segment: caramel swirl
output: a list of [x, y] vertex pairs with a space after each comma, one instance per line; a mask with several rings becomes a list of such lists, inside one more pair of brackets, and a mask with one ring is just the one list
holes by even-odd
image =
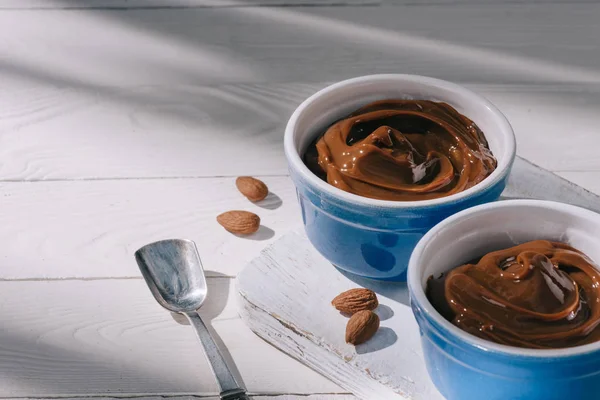
[[448, 104], [424, 100], [383, 100], [366, 105], [347, 117], [333, 124], [309, 148], [305, 156], [305, 163], [317, 175], [339, 189], [362, 196], [385, 200], [409, 201], [432, 199], [446, 196], [468, 189], [485, 179], [496, 167], [496, 161], [489, 149], [485, 136], [473, 121], [458, 112]]
[[477, 336], [497, 343], [526, 348], [565, 348], [600, 341], [600, 274], [596, 266], [585, 254], [563, 243], [538, 240], [487, 254], [476, 263], [460, 266], [438, 279], [430, 278], [427, 285], [427, 295], [434, 306], [444, 317], [463, 330]]

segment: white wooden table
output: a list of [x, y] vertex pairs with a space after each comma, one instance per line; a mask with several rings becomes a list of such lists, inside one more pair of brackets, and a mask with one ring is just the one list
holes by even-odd
[[[0, 0], [0, 398], [156, 397], [175, 396], [215, 399], [216, 385], [191, 328], [178, 324], [155, 303], [140, 276], [132, 255], [142, 244], [163, 238], [184, 237], [196, 240], [209, 276], [209, 302], [201, 311], [235, 363], [246, 387], [260, 399], [349, 399], [342, 389], [258, 339], [239, 319], [232, 290], [233, 278], [263, 247], [300, 223], [293, 187], [288, 178], [282, 147], [283, 128], [290, 113], [303, 98], [332, 81], [369, 73], [397, 72], [429, 75], [462, 83], [487, 96], [505, 112], [516, 130], [520, 155], [600, 194], [600, 6], [587, 1], [465, 0], [293, 0]], [[223, 231], [214, 216], [229, 209], [246, 209], [259, 213], [265, 227], [253, 239], [241, 239]], [[248, 202], [235, 190], [234, 180], [237, 175], [259, 175], [277, 196], [261, 208]]]

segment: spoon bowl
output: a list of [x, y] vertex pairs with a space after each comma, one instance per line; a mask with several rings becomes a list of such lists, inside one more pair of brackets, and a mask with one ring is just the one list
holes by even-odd
[[157, 302], [167, 310], [178, 313], [193, 312], [201, 307], [207, 297], [207, 287], [203, 267], [195, 243], [189, 240], [177, 239], [171, 239], [152, 243], [141, 248], [135, 253], [136, 261], [145, 280]]

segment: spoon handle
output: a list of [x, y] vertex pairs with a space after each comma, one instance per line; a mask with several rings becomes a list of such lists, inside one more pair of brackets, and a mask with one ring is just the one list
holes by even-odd
[[203, 321], [197, 312], [189, 312], [185, 314], [196, 331], [198, 337], [204, 348], [206, 356], [213, 371], [221, 391], [220, 396], [221, 400], [245, 400], [249, 398], [245, 394], [245, 390], [238, 383], [232, 374], [227, 365], [224, 358]]

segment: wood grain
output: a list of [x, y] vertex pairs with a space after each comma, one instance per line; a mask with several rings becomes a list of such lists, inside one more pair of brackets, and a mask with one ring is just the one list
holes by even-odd
[[253, 396], [252, 398], [256, 400], [299, 400], [297, 399], [305, 400], [303, 399], [310, 400], [356, 400], [356, 398], [352, 395], [341, 394], [331, 395], [330, 394], [322, 395], [317, 394], [317, 395], [300, 396], [296, 395], [291, 395], [269, 396]]
[[170, 9], [209, 8], [269, 6], [279, 7], [300, 6], [336, 6], [359, 5], [371, 6], [385, 4], [401, 4], [410, 2], [406, 0], [283, 0], [3, 0], [0, 4], [0, 10], [63, 10], [96, 9], [126, 10], [131, 9], [147, 9], [151, 10]]
[[[0, 4], [0, 10], [18, 10], [41, 9], [45, 10], [66, 9], [142, 9], [183, 8], [211, 8], [269, 6], [273, 7], [306, 6], [315, 7], [361, 5], [366, 6], [389, 5], [451, 5], [464, 4], [533, 3], [539, 4], [556, 3], [563, 3], [565, 0], [424, 0], [417, 2], [413, 0], [75, 0], [3, 0]], [[574, 0], [578, 3], [590, 3], [595, 0]]]
[[287, 118], [302, 100], [329, 82], [358, 75], [382, 72], [418, 73], [463, 82], [494, 101], [507, 115], [516, 129], [521, 155], [546, 168], [558, 171], [600, 171], [600, 162], [588, 142], [593, 139], [599, 116], [595, 111], [600, 105], [599, 43], [594, 39], [600, 35], [600, 4], [483, 5], [368, 7], [244, 7], [179, 10], [110, 10], [0, 11], [0, 31], [7, 40], [0, 41], [0, 180], [26, 180], [218, 176], [286, 174], [287, 167], [280, 147]]
[[[205, 270], [233, 276], [267, 244], [301, 221], [293, 186], [288, 177], [263, 177], [272, 194], [260, 203], [251, 203], [238, 192], [233, 178], [179, 179], [5, 183], [0, 186], [0, 226], [0, 279], [125, 277], [140, 275], [132, 254], [144, 244], [167, 238], [189, 238], [197, 243]], [[262, 218], [262, 225], [257, 233], [243, 238], [227, 232], [216, 222], [216, 216], [225, 211], [237, 209], [256, 212]]]
[[[111, 279], [90, 281], [72, 280], [64, 281], [0, 282], [0, 315], [4, 321], [0, 330], [0, 396], [76, 395], [94, 393], [155, 393], [174, 394], [197, 393], [210, 395], [214, 388], [208, 368], [203, 361], [192, 333], [173, 324], [168, 314], [155, 304], [141, 279], [117, 280]], [[35, 210], [27, 201], [40, 201], [36, 196], [45, 200], [47, 205], [39, 208], [40, 214], [29, 216], [33, 220], [40, 220], [40, 225], [29, 230], [36, 235], [46, 227], [58, 226], [58, 230], [47, 233], [40, 249], [52, 249], [65, 261], [71, 260], [70, 266], [107, 268], [102, 273], [119, 276], [105, 260], [93, 260], [93, 255], [110, 254], [113, 250], [106, 243], [117, 242], [110, 233], [97, 242], [105, 244], [87, 250], [89, 257], [85, 258], [85, 246], [75, 246], [71, 249], [59, 247], [61, 230], [69, 233], [71, 241], [84, 235], [93, 227], [110, 228], [127, 237], [120, 225], [125, 221], [139, 221], [140, 226], [133, 230], [138, 234], [150, 225], [144, 215], [152, 210], [163, 219], [161, 233], [171, 229], [166, 221], [175, 223], [178, 219], [166, 209], [157, 212], [157, 203], [134, 202], [126, 193], [134, 193], [133, 198], [151, 198], [149, 191], [161, 194], [160, 199], [172, 209], [180, 206], [179, 201], [193, 202], [198, 182], [214, 182], [205, 193], [230, 194], [231, 198], [239, 196], [231, 179], [214, 179], [15, 183], [3, 185], [3, 189], [18, 187], [23, 189], [16, 198], [13, 192], [4, 192], [3, 215], [12, 215], [27, 224], [29, 220], [17, 210]], [[203, 310], [203, 317], [214, 320], [213, 325], [232, 355], [248, 387], [255, 392], [302, 393], [340, 391], [321, 378], [313, 375], [251, 335], [237, 318], [237, 308], [233, 301], [229, 279], [209, 279], [209, 302]], [[14, 248], [20, 238], [24, 244], [37, 242], [30, 236], [14, 234], [2, 239], [7, 249]], [[20, 251], [17, 245], [13, 258], [26, 257], [32, 253], [46, 257], [42, 251]], [[31, 272], [36, 263], [24, 259], [21, 269]], [[274, 190], [280, 191], [277, 181], [287, 178], [275, 178], [266, 182]], [[241, 239], [235, 238], [232, 253], [238, 256]], [[85, 218], [93, 212], [103, 217], [97, 220]], [[79, 187], [85, 187], [87, 196], [77, 195]], [[86, 228], [71, 225], [79, 218]], [[295, 205], [292, 193], [283, 199]], [[114, 200], [100, 207], [102, 197]], [[224, 204], [211, 199], [207, 204]], [[211, 265], [205, 260], [206, 269], [212, 269]], [[180, 221], [177, 225], [181, 230], [185, 225]], [[6, 222], [1, 225], [7, 227], [15, 225]], [[188, 210], [189, 204], [184, 203], [182, 209]], [[131, 255], [121, 254], [125, 261]], [[111, 217], [109, 209], [117, 210]], [[68, 219], [55, 216], [72, 216]], [[44, 186], [55, 189], [42, 190]]]
[[600, 195], [600, 172], [596, 171], [569, 171], [567, 172], [557, 172], [558, 175], [580, 186], [585, 188], [591, 192]]
[[579, 186], [559, 175], [554, 174], [535, 165], [519, 157], [517, 157], [514, 163], [505, 188], [501, 195], [501, 198], [514, 199], [535, 199], [548, 200], [575, 205], [592, 210], [596, 212], [600, 212], [600, 197], [584, 187]]
[[[0, 225], [0, 279], [47, 279], [117, 277], [140, 276], [132, 254], [145, 243], [167, 238], [189, 238], [196, 241], [205, 267], [209, 272], [234, 276], [267, 245], [301, 222], [293, 184], [288, 177], [264, 177], [272, 194], [262, 202], [255, 204], [250, 202], [237, 191], [233, 178], [163, 179], [94, 181], [13, 182], [0, 184]], [[233, 208], [256, 212], [262, 218], [262, 228], [253, 236], [241, 238], [227, 232], [216, 223], [216, 215]], [[548, 178], [544, 177], [519, 190], [511, 189], [510, 197], [538, 197], [546, 190], [535, 182], [543, 183]], [[600, 171], [565, 176], [600, 192], [597, 183], [600, 179]], [[559, 201], [575, 201], [572, 195], [577, 192], [575, 188], [567, 188]]]
[[600, 14], [600, 5], [580, 3], [546, 4], [476, 4], [461, 3], [452, 5], [377, 7], [238, 7], [146, 10], [29, 10], [14, 18], [16, 10], [0, 12], [0, 32], [6, 32], [0, 46], [0, 72], [33, 83], [38, 81], [91, 89], [100, 86], [121, 87], [135, 85], [291, 82], [314, 82], [333, 81], [364, 74], [398, 72], [428, 75], [460, 82], [491, 83], [525, 83], [600, 82], [600, 73], [597, 69], [600, 27], [596, 22]]
[[[408, 292], [405, 284], [392, 284], [366, 280], [340, 273], [312, 247], [303, 232], [293, 230], [269, 247], [238, 276], [236, 289], [240, 296], [240, 312], [244, 320], [254, 332], [283, 351], [331, 379], [360, 398], [367, 400], [439, 400], [443, 399], [430, 381], [426, 371], [420, 346], [419, 330], [408, 304]], [[344, 333], [347, 319], [330, 305], [331, 299], [341, 292], [361, 285], [377, 292], [380, 304], [377, 312], [383, 316], [379, 331], [368, 343], [355, 347], [344, 342]], [[318, 317], [310, 310], [319, 310]]]
[[[335, 400], [356, 400], [356, 397], [348, 394], [315, 394], [311, 395], [299, 394], [281, 394], [259, 395], [254, 394], [249, 397], [255, 400]], [[86, 396], [85, 399], [104, 400], [131, 399], [142, 400], [162, 400], [166, 399], [181, 400], [220, 400], [220, 398], [212, 396], [186, 395], [172, 395], [150, 396], [132, 396], [125, 395], [116, 397], [102, 396]], [[57, 397], [46, 397], [22, 398], [3, 398], [3, 400], [55, 400]], [[65, 397], [61, 396], [60, 400], [69, 400], [82, 399], [82, 397]]]
[[[191, 327], [177, 324], [153, 299], [143, 280], [125, 280], [30, 282], [0, 282], [2, 297], [0, 304], [0, 397], [62, 396], [156, 394], [181, 394], [215, 395], [217, 391], [212, 374]], [[210, 278], [208, 282], [208, 299], [200, 314], [211, 324], [228, 353], [227, 357], [233, 359], [249, 391], [259, 393], [344, 393], [338, 387], [281, 353], [252, 334], [239, 318], [229, 278]]]
[[[287, 166], [283, 151], [283, 134], [288, 117], [302, 100], [327, 84], [323, 83], [244, 84], [213, 86], [150, 86], [122, 89], [74, 89], [67, 84], [55, 86], [40, 83], [29, 89], [21, 86], [0, 96], [0, 180], [109, 179], [113, 178], [225, 176], [250, 175], [287, 175]], [[515, 130], [520, 155], [547, 169], [558, 171], [600, 171], [600, 163], [594, 143], [600, 116], [596, 111], [600, 105], [600, 85], [471, 85], [466, 85], [490, 99], [507, 115]], [[10, 84], [18, 86], [18, 80], [10, 80]]]

